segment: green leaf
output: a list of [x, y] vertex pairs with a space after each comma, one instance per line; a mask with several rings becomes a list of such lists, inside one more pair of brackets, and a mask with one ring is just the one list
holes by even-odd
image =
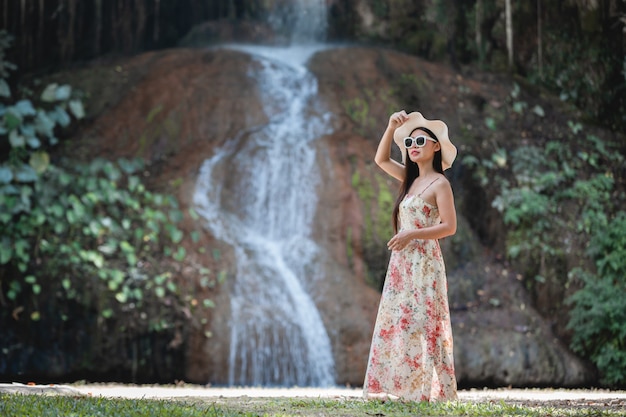
[[170, 236], [173, 243], [177, 244], [182, 240], [183, 236], [183, 232], [180, 230], [176, 228], [172, 228], [171, 233], [170, 231]]
[[26, 116], [34, 116], [36, 113], [36, 111], [32, 104], [30, 100], [20, 100], [15, 104], [15, 108], [19, 111], [21, 115]]
[[56, 106], [54, 110], [48, 114], [58, 123], [63, 127], [67, 127], [71, 122], [71, 119], [67, 112], [61, 107], [60, 106]]
[[76, 215], [73, 211], [67, 211], [66, 213], [66, 217], [68, 221], [69, 224], [72, 225], [76, 223], [78, 219]]
[[125, 158], [120, 158], [117, 162], [121, 169], [127, 174], [132, 174], [143, 168], [143, 162], [140, 158], [130, 160]]
[[36, 173], [40, 175], [45, 172], [48, 168], [50, 164], [50, 159], [48, 153], [44, 151], [36, 152], [32, 153], [30, 157], [29, 164], [35, 171]]
[[141, 181], [139, 178], [139, 177], [133, 175], [128, 178], [128, 189], [132, 191], [133, 191], [138, 188], [138, 187], [141, 183]]
[[179, 246], [177, 251], [173, 256], [173, 257], [176, 261], [181, 262], [185, 259], [186, 253], [185, 247]]
[[5, 166], [0, 166], [0, 184], [10, 184], [13, 179], [13, 175], [12, 171], [9, 167]]
[[8, 263], [12, 258], [13, 248], [12, 250], [11, 240], [7, 237], [3, 237], [0, 241], [0, 265]]
[[71, 112], [77, 119], [81, 119], [85, 117], [85, 113], [84, 109], [83, 104], [80, 100], [71, 100], [69, 103], [69, 108]]
[[134, 253], [134, 247], [127, 241], [123, 241], [120, 243], [120, 247], [124, 253]]
[[15, 148], [24, 147], [26, 143], [25, 137], [23, 136], [18, 133], [17, 129], [13, 129], [9, 134], [9, 141], [12, 147]]
[[179, 210], [170, 210], [169, 213], [169, 217], [172, 222], [177, 223], [183, 220], [183, 213]]
[[537, 115], [540, 117], [544, 117], [545, 116], [545, 112], [541, 106], [537, 105], [533, 107], [532, 111]]
[[72, 91], [72, 87], [69, 85], [65, 84], [58, 87], [55, 92], [55, 97], [57, 101], [65, 101], [70, 99]]
[[53, 83], [48, 85], [47, 85], [40, 97], [42, 101], [47, 102], [52, 102], [56, 101], [56, 92], [58, 85], [59, 84]]
[[127, 292], [119, 292], [115, 294], [115, 297], [118, 302], [123, 304], [127, 302], [128, 300], [128, 295], [125, 293]]
[[55, 234], [60, 235], [62, 235], [67, 229], [67, 227], [65, 223], [61, 221], [54, 223], [54, 227], [53, 227]]
[[196, 221], [199, 220], [200, 217], [195, 210], [191, 207], [188, 210], [188, 212], [191, 218]]
[[4, 97], [7, 98], [11, 97], [11, 93], [10, 88], [6, 81], [4, 79], [0, 79], [0, 97]]
[[165, 290], [163, 287], [159, 286], [155, 288], [155, 294], [158, 296], [156, 297], [163, 298], [165, 295]]
[[524, 102], [515, 102], [513, 105], [513, 111], [515, 111], [517, 113], [522, 113], [525, 108], [526, 108], [527, 104]]
[[115, 291], [119, 288], [119, 284], [115, 281], [113, 280], [109, 280], [107, 283], [108, 290]]
[[4, 115], [4, 117], [6, 129], [10, 131], [20, 126], [22, 122], [22, 119], [21, 114], [17, 113], [15, 109], [9, 107]]
[[30, 166], [26, 164], [23, 164], [17, 168], [15, 174], [15, 179], [19, 182], [27, 183], [29, 182], [33, 182], [37, 181], [38, 177], [37, 172]]
[[98, 246], [98, 250], [101, 252], [106, 255], [113, 255], [116, 251], [117, 250], [117, 246], [116, 242], [117, 241], [111, 240], [106, 243], [106, 244]]
[[39, 110], [34, 120], [34, 125], [36, 132], [43, 136], [49, 137], [53, 137], [53, 133], [55, 125], [55, 122], [49, 117], [45, 111]]

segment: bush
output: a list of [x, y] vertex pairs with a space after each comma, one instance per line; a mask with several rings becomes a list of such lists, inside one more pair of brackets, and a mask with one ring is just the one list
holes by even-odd
[[[601, 372], [601, 382], [608, 385], [623, 385], [626, 381], [626, 264], [626, 213], [622, 211], [626, 197], [622, 188], [624, 156], [619, 152], [619, 146], [588, 132], [583, 138], [582, 125], [570, 121], [571, 139], [537, 141], [511, 150], [499, 149], [488, 159], [481, 160], [471, 155], [465, 157], [463, 162], [474, 169], [475, 174], [483, 186], [493, 180], [497, 193], [491, 204], [502, 214], [503, 223], [507, 226], [506, 251], [508, 257], [516, 267], [521, 269], [527, 287], [534, 291], [538, 285], [546, 283], [553, 289], [558, 286], [564, 294], [565, 301], [571, 308], [569, 320], [563, 323], [572, 333], [571, 348], [593, 362]], [[510, 103], [514, 112], [522, 112], [525, 107], [519, 101]], [[550, 313], [560, 314], [559, 299], [554, 299]], [[582, 288], [568, 298], [565, 294], [567, 288]], [[516, 99], [516, 89], [511, 96]]]
[[594, 259], [597, 269], [597, 273], [577, 269], [571, 272], [572, 279], [579, 279], [584, 286], [567, 300], [573, 307], [568, 327], [573, 331], [572, 349], [589, 358], [596, 364], [602, 375], [602, 382], [608, 385], [626, 385], [626, 298], [624, 294], [626, 290], [626, 212], [622, 211], [604, 228], [598, 229], [591, 239], [588, 254]]
[[[0, 149], [0, 318], [3, 330], [0, 361], [0, 373], [16, 375], [27, 371], [48, 374], [48, 366], [64, 365], [58, 374], [102, 368], [102, 360], [126, 370], [133, 368], [133, 378], [139, 370], [138, 363], [156, 350], [155, 340], [162, 339], [158, 344], [178, 349], [192, 309], [175, 280], [179, 262], [184, 261], [183, 232], [175, 225], [184, 217], [175, 198], [149, 191], [142, 182], [143, 164], [141, 160], [121, 159], [115, 162], [99, 159], [86, 163], [67, 160], [57, 165], [53, 164], [47, 150], [58, 142], [57, 132], [84, 116], [82, 101], [69, 85], [52, 84], [44, 87], [36, 100], [31, 93], [15, 99], [6, 80], [10, 66], [0, 67], [0, 143], [7, 145]], [[6, 34], [0, 33], [0, 58], [10, 41]], [[56, 355], [63, 359], [51, 365], [44, 357]], [[201, 304], [210, 308], [210, 299]]]

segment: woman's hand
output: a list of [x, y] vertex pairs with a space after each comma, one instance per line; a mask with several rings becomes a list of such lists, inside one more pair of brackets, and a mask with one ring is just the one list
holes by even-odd
[[405, 110], [401, 110], [401, 111], [393, 113], [390, 117], [389, 119], [388, 128], [395, 130], [396, 129], [404, 123], [408, 118], [408, 116]]
[[386, 172], [386, 173], [400, 181], [404, 181], [405, 169], [404, 165], [392, 159], [391, 158], [391, 148], [393, 141], [393, 136], [396, 129], [408, 120], [408, 114], [403, 110], [393, 113], [389, 118], [388, 126], [382, 136], [378, 146], [374, 160], [376, 164]]
[[391, 238], [387, 245], [389, 250], [396, 251], [403, 250], [411, 241], [415, 239], [414, 234], [416, 230], [411, 230], [407, 231], [403, 231], [397, 234]]

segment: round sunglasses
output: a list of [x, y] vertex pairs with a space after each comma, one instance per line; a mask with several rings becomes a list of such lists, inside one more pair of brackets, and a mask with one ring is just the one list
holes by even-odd
[[418, 147], [423, 147], [426, 145], [426, 141], [429, 140], [436, 143], [438, 141], [430, 137], [423, 135], [419, 135], [415, 137], [410, 137], [410, 136], [403, 139], [404, 145], [407, 148], [411, 148], [414, 144]]

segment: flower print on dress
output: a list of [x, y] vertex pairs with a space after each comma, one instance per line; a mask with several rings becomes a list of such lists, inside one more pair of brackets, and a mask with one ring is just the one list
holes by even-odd
[[[447, 284], [444, 264], [438, 240], [419, 240], [402, 250], [393, 252], [380, 301], [364, 385], [364, 395], [380, 393], [395, 395], [405, 400], [424, 401], [438, 401], [453, 400], [457, 398], [457, 391], [453, 357], [453, 342], [447, 295]], [[400, 227], [428, 227], [440, 222], [438, 210], [417, 196], [407, 195], [400, 205]]]

